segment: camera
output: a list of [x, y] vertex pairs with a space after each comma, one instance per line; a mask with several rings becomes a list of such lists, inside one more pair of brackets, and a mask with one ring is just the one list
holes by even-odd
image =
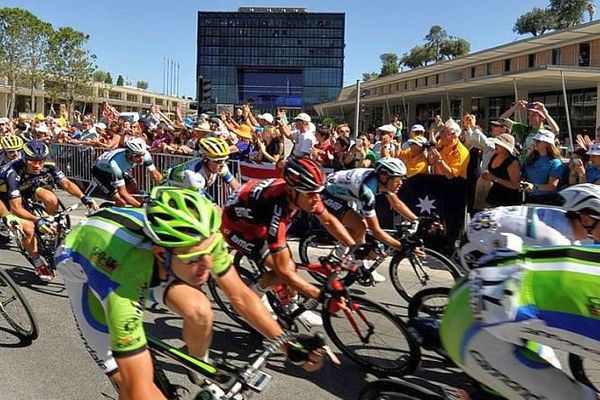
[[531, 109], [535, 108], [535, 104], [531, 102], [528, 102], [527, 104], [527, 108], [530, 109]]
[[435, 145], [435, 144], [429, 141], [428, 141], [424, 143], [422, 147], [425, 149], [429, 149], [436, 146]]

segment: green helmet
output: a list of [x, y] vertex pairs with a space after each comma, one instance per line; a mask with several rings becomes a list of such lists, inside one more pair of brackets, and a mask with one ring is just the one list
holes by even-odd
[[180, 188], [159, 186], [152, 189], [150, 196], [150, 202], [145, 206], [146, 216], [144, 231], [156, 244], [169, 248], [174, 247], [183, 247], [195, 245], [219, 230], [221, 223], [221, 217], [215, 205], [197, 192]]

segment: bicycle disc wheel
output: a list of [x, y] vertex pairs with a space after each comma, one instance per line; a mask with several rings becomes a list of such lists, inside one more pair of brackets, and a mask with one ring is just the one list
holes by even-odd
[[600, 363], [596, 361], [582, 358], [581, 356], [574, 354], [569, 354], [568, 361], [571, 372], [574, 378], [581, 383], [592, 388], [597, 392], [599, 392], [600, 386]]
[[382, 379], [368, 383], [361, 391], [358, 398], [360, 400], [443, 400], [444, 398], [433, 392], [412, 384], [389, 379]]
[[444, 256], [436, 251], [428, 248], [422, 248], [425, 253], [425, 258], [418, 257], [411, 253], [407, 257], [402, 257], [401, 253], [396, 253], [390, 262], [389, 273], [393, 285], [397, 292], [408, 302], [419, 291], [427, 287], [452, 287], [455, 281], [460, 275], [459, 271], [453, 263]]
[[[343, 310], [332, 312], [332, 303], [335, 299], [328, 300], [322, 312], [324, 328], [327, 333], [336, 346], [349, 358], [374, 374], [403, 375], [411, 373], [417, 369], [420, 359], [420, 349], [418, 343], [407, 330], [403, 322], [381, 305], [364, 297], [349, 295], [352, 305], [350, 316], [354, 319], [354, 326]], [[366, 322], [361, 318], [361, 314], [365, 317]]]
[[[247, 330], [255, 331], [237, 312], [233, 307], [224, 292], [220, 288], [216, 282], [212, 277], [208, 282], [209, 291], [221, 310], [231, 319]], [[237, 251], [234, 258], [233, 266], [237, 271], [244, 283], [249, 286], [253, 284], [258, 278], [258, 272], [256, 267], [253, 262]]]
[[4, 317], [20, 338], [27, 340], [35, 340], [38, 336], [38, 331], [37, 322], [30, 305], [19, 288], [8, 274], [4, 270], [0, 269], [0, 314]]

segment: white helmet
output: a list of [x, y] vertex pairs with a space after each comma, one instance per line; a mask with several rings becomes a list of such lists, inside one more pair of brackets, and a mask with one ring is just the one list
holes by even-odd
[[147, 146], [144, 140], [138, 137], [135, 137], [130, 139], [125, 142], [125, 147], [126, 151], [127, 151], [134, 154], [135, 155], [141, 155], [145, 154], [147, 147]]
[[600, 217], [600, 185], [588, 183], [574, 185], [560, 191], [559, 194], [564, 200], [562, 207], [568, 212], [575, 212], [577, 213], [584, 212], [591, 215]]
[[375, 173], [386, 173], [389, 177], [401, 176], [405, 176], [407, 172], [406, 167], [402, 161], [396, 158], [390, 157], [385, 157], [377, 160], [374, 167]]
[[471, 270], [481, 257], [494, 252], [499, 248], [505, 247], [506, 241], [506, 237], [501, 233], [497, 213], [501, 211], [497, 209], [483, 211], [475, 214], [467, 226], [465, 233], [460, 243], [458, 254], [461, 265], [466, 270]]

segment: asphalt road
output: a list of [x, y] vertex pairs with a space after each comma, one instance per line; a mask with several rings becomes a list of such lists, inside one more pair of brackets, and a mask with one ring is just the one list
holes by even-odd
[[[116, 398], [116, 394], [108, 380], [96, 366], [86, 351], [74, 323], [66, 293], [60, 276], [48, 284], [42, 284], [26, 261], [13, 246], [0, 249], [0, 268], [4, 268], [22, 288], [33, 308], [39, 324], [40, 337], [29, 345], [22, 344], [12, 333], [7, 323], [0, 319], [0, 399], [107, 399]], [[338, 369], [328, 364], [323, 370], [310, 374], [278, 357], [269, 364], [268, 372], [273, 375], [273, 380], [263, 393], [253, 396], [258, 399], [355, 399], [366, 380], [374, 380], [373, 376], [366, 374], [356, 365], [341, 355], [342, 364]], [[215, 306], [215, 331], [211, 355], [241, 362], [260, 347], [260, 339], [240, 328]], [[430, 388], [435, 387], [435, 382], [445, 382], [452, 385], [464, 383], [464, 376], [456, 369], [445, 364], [441, 358], [434, 354], [425, 354], [421, 368], [417, 374], [419, 380]], [[180, 319], [167, 310], [152, 308], [146, 314], [146, 329], [157, 337], [166, 339], [176, 346], [184, 346], [180, 338]], [[389, 280], [373, 288], [359, 287], [356, 291], [378, 300], [393, 312], [402, 316], [406, 313], [405, 303], [394, 290]], [[180, 367], [168, 363], [163, 366], [174, 381], [187, 387], [192, 388]], [[74, 214], [73, 223], [77, 222], [83, 214], [81, 207]], [[67, 205], [77, 200], [60, 195]], [[387, 277], [387, 267], [382, 270]], [[292, 248], [298, 247], [294, 242]]]

